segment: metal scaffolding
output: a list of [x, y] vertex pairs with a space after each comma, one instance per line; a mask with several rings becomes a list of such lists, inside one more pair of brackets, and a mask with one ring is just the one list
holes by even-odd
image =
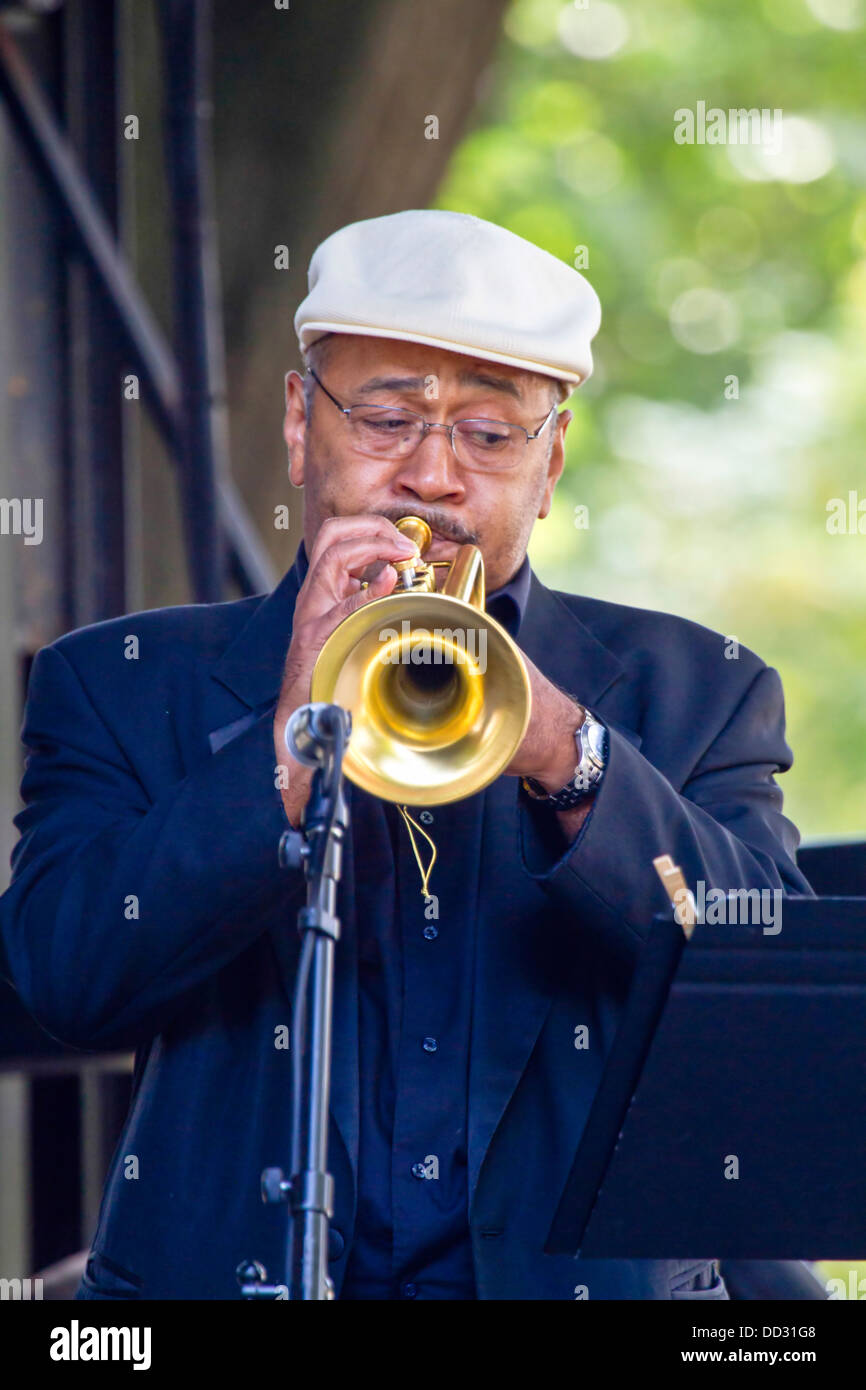
[[277, 576], [230, 478], [226, 422], [225, 369], [211, 182], [210, 0], [161, 0], [158, 7], [165, 57], [165, 147], [170, 191], [174, 284], [175, 350], [167, 343], [137, 285], [117, 240], [119, 184], [115, 143], [107, 132], [118, 133], [117, 72], [119, 63], [116, 0], [91, 0], [85, 5], [71, 5], [54, 39], [62, 45], [66, 112], [79, 134], [77, 153], [50, 99], [0, 16], [0, 99], [39, 179], [52, 212], [67, 239], [74, 273], [82, 261], [88, 273], [72, 285], [63, 305], [75, 383], [71, 428], [60, 446], [70, 466], [76, 530], [70, 576], [73, 586], [72, 623], [93, 621], [125, 611], [122, 451], [122, 382], [134, 374], [176, 466], [193, 596], [200, 603], [223, 598], [227, 562], [243, 594], [271, 589]]

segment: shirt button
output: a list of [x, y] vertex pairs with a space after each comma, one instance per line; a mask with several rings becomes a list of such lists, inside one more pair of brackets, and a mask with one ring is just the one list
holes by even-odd
[[436, 939], [438, 935], [438, 928], [432, 924], [427, 924], [423, 930], [423, 935], [425, 939], [430, 940]]
[[417, 1284], [408, 1281], [401, 1286], [401, 1295], [403, 1298], [412, 1299], [416, 1297], [418, 1292]]
[[435, 1053], [438, 1049], [438, 1042], [436, 1038], [428, 1036], [424, 1038], [422, 1046], [423, 1045], [424, 1050], [429, 1053]]
[[339, 1259], [342, 1254], [345, 1247], [345, 1241], [340, 1231], [332, 1226], [328, 1232], [328, 1261]]
[[420, 1162], [417, 1162], [412, 1165], [411, 1172], [414, 1177], [420, 1179], [426, 1178], [426, 1168], [424, 1163]]

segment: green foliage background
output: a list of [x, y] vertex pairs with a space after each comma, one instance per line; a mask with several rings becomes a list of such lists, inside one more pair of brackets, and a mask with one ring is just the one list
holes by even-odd
[[[479, 122], [457, 150], [436, 205], [489, 217], [571, 263], [587, 248], [585, 273], [601, 297], [604, 321], [594, 344], [595, 373], [571, 399], [568, 463], [551, 517], [537, 525], [529, 554], [547, 584], [620, 602], [679, 613], [733, 637], [779, 669], [784, 683], [794, 768], [782, 778], [786, 810], [806, 839], [866, 837], [866, 630], [862, 589], [866, 554], [866, 469], [862, 444], [866, 419], [866, 152], [864, 7], [860, 0], [732, 0], [720, 7], [696, 0], [571, 4], [557, 0], [513, 0], [495, 67], [482, 78]], [[782, 109], [782, 151], [674, 142], [675, 111], [709, 107]], [[830, 534], [827, 504], [853, 492], [863, 505], [862, 534]], [[589, 527], [575, 525], [575, 506], [588, 507]]]

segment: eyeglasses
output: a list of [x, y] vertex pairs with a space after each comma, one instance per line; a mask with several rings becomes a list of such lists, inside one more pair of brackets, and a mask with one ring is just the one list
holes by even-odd
[[323, 384], [313, 369], [308, 368], [312, 377], [347, 420], [353, 432], [353, 448], [367, 456], [391, 459], [407, 458], [431, 430], [440, 429], [447, 431], [455, 457], [463, 466], [491, 471], [505, 471], [520, 463], [529, 441], [537, 439], [556, 411], [555, 404], [534, 434], [518, 424], [481, 418], [461, 419], [450, 424], [430, 422], [417, 413], [397, 407], [369, 405], [343, 406]]

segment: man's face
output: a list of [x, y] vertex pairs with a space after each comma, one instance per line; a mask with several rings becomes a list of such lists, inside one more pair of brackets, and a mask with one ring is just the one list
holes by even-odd
[[[482, 549], [489, 592], [508, 582], [522, 561], [534, 520], [547, 516], [564, 461], [564, 434], [572, 415], [567, 411], [551, 418], [514, 468], [492, 473], [464, 466], [455, 458], [446, 431], [430, 431], [412, 454], [402, 459], [371, 458], [354, 449], [351, 425], [324, 393], [316, 386], [310, 423], [306, 423], [302, 377], [294, 371], [287, 376], [284, 433], [290, 456], [289, 476], [295, 486], [304, 486], [304, 536], [307, 552], [326, 517], [376, 512], [392, 521], [410, 513], [424, 518], [433, 530], [433, 543], [424, 555], [427, 560], [452, 560], [458, 544], [473, 543]], [[393, 406], [411, 410], [433, 423], [472, 417], [506, 421], [523, 426], [531, 434], [538, 430], [553, 405], [550, 378], [432, 347], [403, 341], [341, 334], [332, 337], [317, 375], [343, 407], [360, 404]]]

